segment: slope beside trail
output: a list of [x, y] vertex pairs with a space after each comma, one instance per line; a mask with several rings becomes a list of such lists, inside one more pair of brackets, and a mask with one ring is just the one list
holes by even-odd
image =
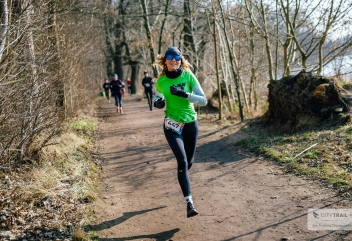
[[163, 110], [154, 109], [150, 111], [145, 100], [140, 101], [134, 96], [127, 96], [123, 101], [125, 115], [117, 114], [113, 103], [108, 103], [106, 99], [101, 100], [97, 108], [97, 115], [99, 122], [97, 142], [104, 175], [100, 195], [100, 200], [97, 205], [95, 217], [88, 229], [96, 233], [102, 241], [148, 240], [164, 241], [168, 240], [193, 241], [239, 241], [258, 240], [262, 241], [289, 240], [352, 240], [352, 234], [348, 231], [312, 231], [307, 229], [307, 213], [309, 208], [349, 208], [352, 203], [314, 181], [283, 172], [281, 168], [273, 163], [260, 157], [252, 157], [243, 155], [231, 144], [244, 138], [246, 123], [240, 123], [228, 125], [220, 125], [205, 119], [199, 118], [199, 139], [196, 154], [196, 162], [190, 170], [191, 184], [195, 205], [200, 213], [197, 217], [186, 218], [186, 206], [177, 180], [176, 161], [166, 141], [162, 131], [163, 117]]

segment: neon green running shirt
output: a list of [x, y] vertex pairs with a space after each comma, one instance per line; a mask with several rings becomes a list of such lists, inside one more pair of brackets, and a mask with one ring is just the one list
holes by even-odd
[[192, 93], [192, 89], [199, 84], [198, 80], [192, 72], [188, 71], [183, 71], [181, 75], [175, 79], [171, 79], [164, 75], [158, 78], [156, 82], [156, 87], [157, 91], [163, 94], [165, 99], [166, 105], [165, 116], [170, 118], [178, 122], [184, 123], [188, 123], [193, 122], [197, 119], [197, 114], [194, 109], [194, 105], [186, 98], [175, 96], [170, 93], [170, 86], [175, 85], [179, 87], [185, 91], [185, 92]]

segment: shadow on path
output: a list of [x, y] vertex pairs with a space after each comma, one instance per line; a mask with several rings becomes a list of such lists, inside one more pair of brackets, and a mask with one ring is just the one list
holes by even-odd
[[119, 217], [115, 219], [106, 221], [96, 225], [88, 225], [84, 228], [90, 231], [102, 231], [100, 230], [108, 229], [112, 227], [120, 224], [135, 216], [143, 214], [148, 212], [153, 211], [164, 208], [167, 206], [162, 206], [160, 207], [149, 209], [139, 211], [129, 212], [124, 213], [123, 216]]
[[176, 233], [181, 230], [178, 228], [176, 228], [171, 230], [153, 234], [143, 235], [134, 236], [130, 237], [114, 238], [100, 238], [97, 240], [102, 241], [123, 241], [132, 240], [149, 239], [153, 239], [156, 241], [169, 241], [174, 235]]

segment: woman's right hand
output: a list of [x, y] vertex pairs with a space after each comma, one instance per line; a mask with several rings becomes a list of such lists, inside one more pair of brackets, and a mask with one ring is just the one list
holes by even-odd
[[154, 103], [154, 107], [159, 108], [157, 109], [161, 109], [165, 107], [165, 100], [164, 100], [161, 98], [157, 99]]

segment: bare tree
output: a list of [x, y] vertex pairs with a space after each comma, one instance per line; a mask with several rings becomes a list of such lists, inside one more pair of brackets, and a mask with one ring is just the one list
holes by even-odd
[[[94, 35], [90, 32], [91, 22], [81, 13], [76, 12], [76, 9], [89, 10], [86, 4], [81, 2], [76, 5], [66, 5], [60, 1], [25, 1], [13, 0], [8, 7], [11, 18], [9, 18], [5, 44], [0, 67], [2, 74], [0, 85], [2, 92], [0, 100], [0, 165], [4, 164], [3, 160], [9, 159], [8, 165], [12, 165], [14, 160], [19, 161], [23, 155], [29, 156], [39, 152], [43, 146], [50, 144], [50, 140], [61, 131], [61, 127], [67, 117], [74, 115], [85, 100], [85, 86], [81, 84], [83, 79], [88, 79], [88, 60], [89, 47], [94, 41]], [[96, 59], [100, 55], [94, 54]]]
[[6, 39], [8, 28], [8, 22], [9, 12], [7, 2], [7, 0], [0, 0], [0, 14], [1, 18], [0, 34], [0, 60], [1, 60], [5, 46]]
[[169, 7], [170, 3], [171, 0], [166, 0], [165, 4], [164, 13], [164, 17], [161, 24], [160, 29], [159, 35], [158, 48], [158, 53], [160, 54], [162, 50], [162, 46], [163, 42], [162, 44], [163, 34], [164, 30], [166, 21], [168, 16]]
[[242, 122], [244, 119], [244, 114], [240, 90], [238, 75], [236, 71], [235, 63], [236, 59], [234, 56], [234, 54], [230, 44], [230, 40], [228, 35], [227, 32], [226, 22], [225, 15], [223, 9], [222, 4], [220, 0], [218, 0], [218, 5], [220, 10], [222, 25], [221, 27], [223, 31], [225, 38], [228, 51], [229, 59], [233, 76], [234, 79], [238, 102], [240, 118]]
[[258, 34], [260, 34], [263, 38], [265, 42], [265, 47], [267, 56], [268, 64], [268, 72], [269, 78], [270, 80], [274, 80], [273, 68], [272, 53], [271, 54], [272, 48], [270, 38], [270, 34], [268, 30], [267, 16], [267, 12], [268, 10], [265, 6], [263, 0], [260, 0], [259, 3], [260, 8], [260, 12], [255, 11], [252, 1], [249, 1], [245, 0], [245, 6], [252, 25]]
[[[220, 79], [219, 76], [218, 59], [217, 42], [217, 37], [216, 33], [217, 33], [216, 19], [215, 19], [217, 14], [214, 8], [214, 4], [212, 7], [212, 20], [213, 28], [212, 33], [214, 44], [214, 48], [215, 52], [214, 54], [215, 58], [214, 59], [216, 76], [218, 91], [219, 110], [219, 120], [222, 120], [223, 116], [222, 100], [221, 85]], [[209, 29], [211, 29], [210, 22], [211, 22], [208, 18]]]
[[[148, 48], [150, 53], [151, 63], [151, 64], [155, 61], [156, 57], [154, 50], [154, 45], [152, 36], [151, 31], [148, 14], [146, 0], [139, 0], [140, 5], [142, 10], [144, 23], [144, 27], [145, 29], [148, 42]], [[157, 77], [158, 75], [157, 67], [155, 66], [153, 66], [153, 73], [154, 77]]]
[[192, 13], [191, 9], [190, 2], [189, 0], [184, 0], [184, 9], [183, 30], [183, 40], [184, 56], [189, 60], [193, 67], [193, 70], [194, 74], [197, 74], [197, 52], [195, 44], [194, 28], [192, 18]]

